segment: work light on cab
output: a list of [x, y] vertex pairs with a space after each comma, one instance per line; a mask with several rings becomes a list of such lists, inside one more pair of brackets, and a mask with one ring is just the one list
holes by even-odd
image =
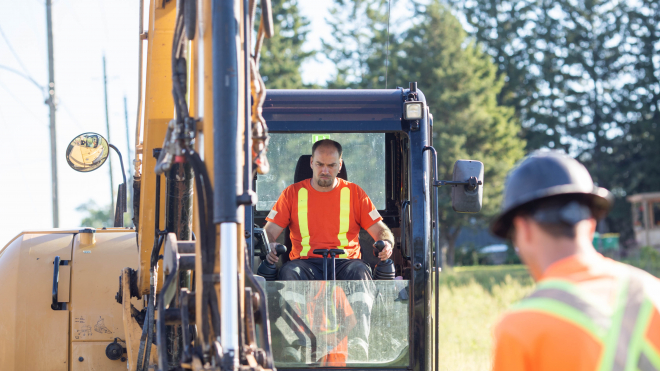
[[419, 120], [423, 118], [423, 113], [424, 103], [417, 101], [404, 102], [404, 120]]

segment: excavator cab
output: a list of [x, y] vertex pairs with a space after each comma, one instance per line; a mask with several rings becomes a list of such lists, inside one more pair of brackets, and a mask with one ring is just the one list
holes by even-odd
[[[435, 253], [437, 241], [432, 222], [437, 220], [434, 205], [435, 177], [433, 152], [424, 148], [431, 148], [432, 119], [421, 92], [411, 85], [411, 89], [379, 90], [269, 90], [262, 110], [268, 123], [270, 135], [268, 154], [271, 167], [269, 174], [255, 176], [252, 182], [259, 200], [246, 215], [245, 225], [254, 227], [247, 231], [249, 255], [253, 257], [252, 269], [256, 273], [267, 252], [268, 241], [262, 229], [266, 217], [286, 186], [312, 177], [309, 160], [313, 143], [323, 139], [332, 139], [342, 144], [344, 166], [338, 177], [354, 182], [364, 189], [395, 236], [393, 249], [394, 277], [369, 281], [278, 281], [274, 275], [260, 281], [266, 292], [275, 365], [279, 370], [335, 367], [362, 369], [426, 369], [437, 344], [432, 339], [437, 317], [434, 313], [434, 280], [440, 269], [440, 258]], [[374, 240], [363, 229], [359, 236], [362, 258], [373, 269], [379, 260], [373, 252]], [[292, 245], [286, 228], [277, 241], [287, 247], [287, 253], [280, 258], [278, 268], [287, 260]], [[484, 174], [474, 174], [481, 180]]]

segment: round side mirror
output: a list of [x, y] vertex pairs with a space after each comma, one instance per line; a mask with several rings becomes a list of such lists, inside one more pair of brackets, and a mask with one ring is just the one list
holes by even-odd
[[72, 169], [81, 172], [89, 172], [97, 169], [104, 164], [109, 154], [109, 149], [108, 142], [100, 134], [89, 132], [80, 135], [73, 139], [68, 146], [66, 152], [67, 163]]

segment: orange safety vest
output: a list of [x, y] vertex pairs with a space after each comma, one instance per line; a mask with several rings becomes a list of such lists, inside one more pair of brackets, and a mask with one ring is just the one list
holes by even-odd
[[[660, 371], [660, 316], [657, 305], [650, 296], [651, 292], [660, 288], [656, 279], [631, 267], [616, 263], [608, 267], [624, 271], [612, 281], [616, 286], [614, 303], [609, 307], [582, 286], [567, 279], [556, 277], [541, 280], [533, 293], [510, 309], [496, 334], [496, 348], [493, 368], [497, 371], [536, 370], [552, 370], [637, 371]], [[563, 338], [557, 336], [561, 331]], [[656, 298], [660, 293], [654, 292]]]

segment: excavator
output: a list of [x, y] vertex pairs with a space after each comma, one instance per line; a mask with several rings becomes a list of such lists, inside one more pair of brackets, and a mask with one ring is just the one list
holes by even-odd
[[[432, 147], [433, 116], [416, 81], [403, 88], [376, 90], [267, 90], [259, 71], [260, 49], [274, 31], [270, 0], [151, 0], [146, 5], [140, 0], [140, 90], [134, 161], [129, 180], [119, 185], [113, 227], [23, 231], [0, 250], [0, 366], [1, 370], [160, 370], [437, 370], [442, 364], [438, 351], [444, 341], [436, 326], [441, 315], [438, 291], [442, 262], [439, 231], [438, 192], [450, 188], [453, 209], [458, 212], [479, 212], [482, 204], [484, 164], [473, 160], [457, 160], [451, 180], [437, 179], [437, 151]], [[343, 144], [345, 165], [339, 176], [359, 185], [369, 195], [395, 238], [392, 259], [382, 263], [375, 256], [382, 247], [363, 230], [359, 235], [362, 258], [374, 271], [372, 281], [340, 281], [332, 275], [321, 281], [279, 281], [277, 273], [292, 245], [287, 231], [271, 242], [263, 229], [267, 215], [286, 186], [311, 177], [309, 165], [312, 143], [326, 138]], [[83, 133], [72, 140], [65, 154], [72, 171], [88, 172], [99, 169], [116, 148], [98, 133]], [[274, 242], [281, 257], [276, 266], [264, 260]], [[133, 210], [133, 227], [124, 226], [124, 213]], [[132, 189], [131, 205], [127, 204], [129, 185]], [[335, 259], [331, 248], [324, 256]]]

